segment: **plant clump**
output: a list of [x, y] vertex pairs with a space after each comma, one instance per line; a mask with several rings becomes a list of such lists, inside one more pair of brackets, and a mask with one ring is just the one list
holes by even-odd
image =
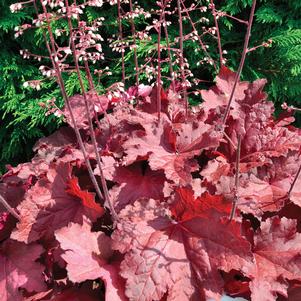
[[[212, 89], [200, 91], [205, 101], [201, 105], [189, 108], [188, 113], [183, 98], [171, 88], [165, 91], [160, 87], [162, 104], [159, 120], [157, 110], [157, 88], [142, 86], [131, 93], [136, 102], [132, 104], [122, 98], [113, 104], [104, 94], [101, 98], [107, 111], [94, 115], [99, 121], [95, 134], [101, 160], [101, 168], [106, 180], [110, 200], [116, 211], [115, 221], [110, 214], [108, 202], [96, 196], [72, 124], [39, 141], [35, 147], [36, 156], [31, 161], [10, 169], [2, 178], [1, 193], [17, 212], [20, 220], [2, 213], [1, 226], [1, 259], [2, 263], [1, 292], [2, 300], [58, 300], [72, 293], [85, 294], [85, 300], [176, 300], [205, 300], [210, 297], [218, 301], [222, 293], [259, 300], [263, 295], [266, 300], [275, 300], [276, 295], [286, 297], [297, 288], [301, 279], [300, 218], [300, 179], [294, 183], [299, 167], [301, 139], [300, 130], [290, 125], [294, 118], [287, 114], [278, 119], [273, 118], [273, 104], [267, 100], [263, 89], [265, 81], [239, 82], [224, 130], [220, 125], [227, 104], [226, 100], [236, 74], [224, 67], [216, 79], [216, 84]], [[101, 182], [89, 132], [85, 125], [87, 117], [83, 116], [78, 109], [84, 102], [82, 96], [77, 95], [74, 104], [75, 119], [80, 120], [82, 137], [97, 183]], [[236, 202], [235, 211], [230, 218], [234, 200]], [[91, 98], [91, 106], [96, 104], [97, 98]]]
[[[207, 89], [195, 89], [195, 95], [204, 101], [192, 107], [189, 103], [189, 94], [193, 92], [187, 78], [184, 53], [183, 14], [188, 12], [183, 0], [172, 2], [179, 16], [178, 60], [180, 74], [173, 78], [173, 62], [167, 59], [170, 69], [169, 87], [164, 89], [161, 69], [163, 61], [161, 45], [165, 21], [165, 10], [170, 7], [170, 1], [157, 2], [159, 19], [153, 25], [158, 39], [154, 73], [155, 81], [150, 85], [140, 83], [138, 57], [134, 50], [136, 76], [135, 84], [127, 88], [124, 71], [121, 81], [114, 84], [104, 93], [99, 93], [91, 76], [90, 64], [102, 59], [101, 36], [79, 18], [86, 6], [102, 7], [104, 1], [89, 1], [83, 4], [47, 0], [39, 2], [31, 1], [12, 7], [13, 12], [32, 2], [38, 15], [35, 21], [43, 32], [51, 64], [40, 68], [45, 77], [52, 77], [59, 86], [64, 103], [64, 107], [58, 107], [53, 99], [39, 105], [50, 114], [54, 114], [67, 124], [48, 137], [41, 138], [34, 147], [35, 155], [30, 162], [8, 167], [8, 171], [1, 177], [0, 192], [0, 247], [0, 299], [4, 301], [62, 300], [151, 301], [220, 300], [223, 294], [243, 297], [249, 300], [298, 300], [301, 282], [300, 173], [301, 130], [292, 125], [297, 108], [283, 104], [285, 111], [276, 118], [273, 105], [264, 91], [266, 80], [258, 79], [253, 82], [241, 81], [241, 75], [247, 54], [253, 50], [249, 45], [256, 0], [252, 4], [249, 20], [244, 22], [247, 27], [238, 72], [231, 71], [225, 64], [218, 26], [218, 14], [212, 0], [208, 6], [212, 11], [218, 43], [219, 63], [211, 61], [214, 68], [219, 69], [214, 85]], [[63, 75], [71, 67], [76, 76], [82, 93], [69, 95]], [[59, 45], [53, 33], [53, 25], [58, 14], [65, 23], [68, 38]], [[137, 12], [133, 10], [133, 2], [128, 0], [131, 35], [136, 38], [137, 30], [132, 20]], [[29, 81], [25, 84], [39, 90], [41, 83]], [[209, 58], [200, 35], [195, 35], [205, 54]], [[111, 1], [116, 6], [121, 14], [121, 1]], [[123, 34], [121, 18], [119, 37]]]

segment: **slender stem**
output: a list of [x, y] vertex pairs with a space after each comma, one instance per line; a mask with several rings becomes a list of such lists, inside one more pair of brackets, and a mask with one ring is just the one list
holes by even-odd
[[242, 23], [246, 25], [248, 25], [248, 21], [237, 18], [233, 16], [226, 14], [228, 13], [222, 12], [218, 12], [218, 15], [223, 16], [225, 16], [234, 20], [240, 23]]
[[21, 2], [23, 6], [23, 4], [28, 4], [34, 2], [34, 0], [30, 0], [28, 1], [23, 1]]
[[248, 48], [247, 53], [257, 50], [257, 49], [263, 47], [267, 47], [262, 44], [260, 45], [258, 45], [251, 48]]
[[211, 7], [213, 16], [216, 29], [217, 35], [218, 50], [219, 52], [220, 66], [224, 65], [223, 64], [223, 56], [221, 43], [221, 39], [220, 34], [219, 27], [216, 14], [215, 5], [213, 0], [211, 0]]
[[288, 105], [287, 103], [283, 103], [282, 105], [282, 109], [287, 110], [290, 112], [290, 111], [294, 111], [301, 112], [301, 108], [296, 107], [292, 105]]
[[[216, 65], [214, 61], [211, 57], [206, 48], [199, 34], [196, 34], [197, 38], [202, 49], [206, 55], [213, 64], [213, 68], [214, 67], [216, 71], [217, 69]], [[197, 30], [193, 21], [190, 16], [189, 12], [188, 12], [183, 0], [180, 0], [185, 12], [188, 19], [189, 20], [194, 32], [197, 33]]]
[[[56, 53], [55, 43], [53, 35], [51, 28], [50, 21], [47, 15], [47, 10], [45, 6], [42, 1], [40, 1], [45, 15], [46, 16], [47, 30], [49, 34], [50, 38], [50, 44], [48, 43], [47, 38], [45, 33], [43, 33], [46, 44], [47, 49], [49, 53], [53, 66], [56, 71], [59, 86], [64, 100], [70, 115], [74, 130], [81, 150], [89, 173], [90, 178], [93, 184], [97, 194], [100, 199], [103, 199], [103, 196], [98, 184], [90, 163], [79, 129], [76, 123], [74, 115], [66, 92], [64, 83], [58, 63], [55, 61], [54, 57], [57, 57], [57, 51]], [[35, 8], [38, 15], [37, 7], [35, 3]]]
[[163, 2], [162, 0], [161, 3], [162, 7], [160, 17], [158, 24], [159, 24], [158, 30], [157, 47], [157, 52], [158, 54], [157, 59], [158, 63], [157, 68], [157, 108], [158, 118], [160, 121], [161, 105], [161, 35], [162, 31], [161, 29], [163, 17], [163, 12], [165, 9]]
[[235, 151], [237, 148], [237, 147], [232, 140], [227, 134], [228, 133], [224, 132], [224, 135], [226, 139], [227, 139], [234, 149]]
[[91, 74], [88, 62], [85, 59], [84, 63], [85, 67], [85, 71], [89, 84], [89, 88], [90, 90], [94, 90], [95, 86], [94, 88], [94, 85]]
[[[136, 80], [136, 84], [138, 87], [139, 83], [139, 68], [137, 54], [137, 50], [136, 35], [136, 31], [134, 21], [131, 15], [130, 17], [131, 31], [134, 43], [134, 58], [136, 74], [135, 73]], [[132, 0], [129, 0], [130, 10], [130, 12], [132, 15], [133, 11], [133, 7]]]
[[5, 207], [8, 212], [16, 218], [16, 219], [21, 220], [21, 216], [18, 214], [16, 210], [9, 205], [2, 195], [0, 195], [0, 203]]
[[183, 24], [181, 6], [181, 1], [179, 0], [177, 0], [177, 6], [179, 18], [179, 34], [180, 54], [180, 66], [181, 74], [183, 89], [182, 94], [183, 92], [183, 96], [185, 103], [185, 111], [186, 117], [187, 119], [188, 111], [188, 104], [187, 95], [186, 80], [184, 64], [184, 50], [183, 37], [184, 39], [183, 30]]
[[236, 74], [233, 86], [228, 103], [225, 113], [223, 117], [223, 125], [225, 125], [228, 116], [230, 111], [231, 105], [233, 100], [236, 87], [239, 81], [244, 64], [248, 48], [249, 40], [251, 35], [251, 31], [254, 15], [256, 4], [256, 0], [253, 0], [251, 11], [249, 18], [248, 25], [243, 48], [241, 59], [238, 70]]
[[70, 11], [68, 0], [65, 0], [67, 11], [67, 17], [69, 30], [70, 32], [71, 48], [73, 55], [74, 61], [76, 68], [78, 78], [83, 95], [85, 106], [86, 111], [88, 119], [90, 132], [92, 140], [92, 143], [96, 157], [97, 164], [100, 172], [100, 177], [106, 203], [108, 204], [111, 212], [112, 217], [114, 221], [118, 220], [118, 217], [116, 213], [113, 205], [110, 199], [108, 190], [107, 186], [102, 169], [101, 160], [97, 146], [97, 143], [93, 126], [92, 119], [90, 115], [90, 109], [84, 85], [80, 71], [78, 60], [78, 54], [77, 56], [73, 32], [73, 28], [71, 20], [69, 11]]
[[121, 11], [121, 7], [120, 0], [117, 0], [118, 14], [118, 18], [119, 34], [119, 38], [122, 44], [121, 54], [122, 56], [122, 81], [125, 85], [125, 62], [124, 53], [123, 36], [122, 20]]
[[[84, 63], [85, 67], [85, 71], [88, 79], [89, 85], [89, 89], [93, 91], [94, 91], [100, 105], [105, 117], [107, 117], [107, 113], [104, 107], [103, 107], [99, 98], [99, 95], [96, 90], [95, 87], [92, 76], [90, 70], [89, 64], [87, 60], [85, 60]], [[97, 117], [97, 113], [94, 107], [95, 116], [95, 120], [98, 126], [99, 122], [99, 121]], [[77, 70], [75, 67], [75, 71], [77, 72]], [[80, 66], [77, 67], [80, 68]]]
[[[172, 81], [172, 87], [175, 92], [174, 70], [173, 69], [172, 63], [172, 59], [170, 46], [168, 30], [167, 28], [165, 14], [165, 9], [163, 13], [164, 31], [167, 47], [168, 60], [169, 66], [170, 74]], [[166, 6], [169, 1], [170, 0], [165, 0], [167, 1], [163, 4]]]
[[288, 197], [290, 197], [292, 191], [298, 179], [301, 172], [301, 165], [300, 165], [298, 170], [297, 174], [296, 174], [292, 184], [288, 192]]
[[242, 137], [238, 136], [238, 141], [236, 155], [235, 174], [235, 184], [234, 191], [235, 189], [231, 213], [230, 214], [230, 222], [234, 217], [237, 205], [238, 199], [239, 178], [239, 168], [241, 149], [241, 138]]

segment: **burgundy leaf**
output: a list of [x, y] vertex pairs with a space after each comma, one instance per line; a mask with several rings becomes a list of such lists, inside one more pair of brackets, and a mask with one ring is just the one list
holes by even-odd
[[35, 261], [40, 257], [40, 256], [43, 251], [42, 247], [37, 244], [28, 245], [10, 240], [8, 240], [1, 246], [0, 253], [0, 301], [19, 301], [23, 300], [18, 289], [24, 288], [29, 292], [38, 292], [43, 291], [46, 287], [43, 280], [43, 266]]
[[154, 197], [157, 199], [163, 199], [163, 192], [164, 184], [166, 179], [164, 175], [161, 171], [152, 171], [148, 165], [146, 161], [142, 161], [126, 167], [121, 167], [117, 168], [112, 180], [118, 183], [120, 185], [117, 185], [111, 189], [111, 195], [117, 209], [118, 210], [124, 208], [127, 204], [132, 203], [141, 198], [149, 198]]
[[209, 125], [201, 124], [184, 124], [172, 125], [163, 115], [160, 122], [155, 121], [151, 123], [144, 123], [145, 133], [139, 133], [133, 138], [127, 141], [124, 145], [127, 155], [125, 159], [128, 164], [135, 161], [139, 156], [142, 157], [148, 156], [151, 169], [156, 170], [163, 170], [167, 179], [172, 181], [177, 184], [188, 184], [192, 179], [191, 172], [196, 171], [198, 168], [194, 157], [198, 155], [204, 150], [218, 146], [220, 137]]

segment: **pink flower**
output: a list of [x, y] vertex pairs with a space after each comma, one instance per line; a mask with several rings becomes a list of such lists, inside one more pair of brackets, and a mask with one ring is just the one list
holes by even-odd
[[148, 85], [140, 84], [138, 87], [138, 96], [146, 97], [149, 96], [152, 90], [152, 87]]

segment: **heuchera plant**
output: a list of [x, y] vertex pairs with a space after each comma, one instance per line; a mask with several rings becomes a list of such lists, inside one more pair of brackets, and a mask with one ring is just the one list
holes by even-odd
[[[187, 87], [184, 81], [172, 82], [169, 88], [163, 89], [160, 80], [153, 87], [139, 84], [117, 94], [113, 91], [101, 96], [93, 88], [71, 98], [64, 94], [64, 84], [60, 75], [61, 68], [56, 59], [52, 59], [54, 71], [67, 105], [61, 110], [54, 110], [64, 117], [67, 124], [52, 135], [39, 140], [34, 148], [36, 154], [31, 162], [12, 167], [2, 177], [0, 186], [1, 202], [5, 207], [0, 219], [0, 301], [54, 300], [59, 301], [126, 301], [152, 301], [219, 300], [223, 294], [259, 301], [288, 300], [300, 300], [301, 284], [301, 190], [300, 163], [301, 131], [293, 126], [292, 108], [277, 118], [273, 116], [274, 109], [263, 90], [266, 81], [260, 79], [252, 83], [239, 80], [248, 47], [248, 43], [255, 6], [254, 0], [240, 66], [237, 72], [233, 72], [222, 64], [214, 86], [207, 90], [200, 90], [203, 101], [199, 106], [189, 107], [187, 101]], [[71, 33], [70, 49], [74, 52], [76, 69], [81, 82], [75, 42]], [[72, 23], [68, 13], [70, 9], [66, 0], [66, 17], [72, 33]], [[49, 29], [46, 5], [43, 0], [44, 19]], [[93, 5], [101, 5], [100, 1], [94, 1]], [[178, 12], [183, 8], [178, 1]]]

